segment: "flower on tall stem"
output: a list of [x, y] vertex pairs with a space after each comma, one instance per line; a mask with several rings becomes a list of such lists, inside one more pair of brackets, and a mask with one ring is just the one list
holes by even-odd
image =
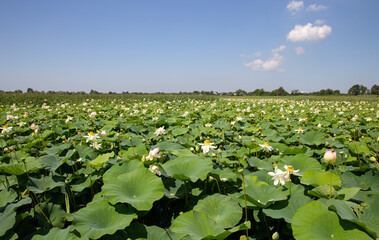
[[337, 153], [330, 150], [327, 150], [324, 155], [324, 159], [325, 163], [330, 164], [334, 164], [336, 162], [337, 154]]
[[264, 149], [264, 151], [270, 152], [271, 151], [273, 151], [273, 147], [268, 144], [268, 142], [263, 143], [265, 144], [260, 144], [258, 145]]
[[163, 125], [162, 127], [158, 128], [155, 132], [154, 134], [157, 136], [162, 135], [166, 134], [165, 133], [165, 130]]
[[88, 133], [88, 136], [84, 136], [85, 139], [86, 137], [86, 142], [93, 141], [91, 142], [96, 142], [98, 138], [101, 138], [98, 136], [99, 135], [95, 133], [91, 131], [91, 132]]
[[156, 149], [150, 150], [149, 155], [144, 159], [151, 161], [153, 160], [162, 157], [159, 154], [160, 149], [158, 148], [154, 148]]
[[5, 125], [2, 127], [0, 127], [0, 129], [2, 129], [1, 133], [9, 133], [12, 129], [12, 127], [9, 127]]
[[277, 165], [275, 167], [275, 172], [268, 172], [269, 175], [272, 176], [272, 180], [274, 180], [274, 185], [278, 185], [278, 183], [279, 183], [284, 186], [287, 181], [288, 183], [289, 179], [289, 175], [285, 172], [279, 169]]
[[204, 154], [208, 153], [210, 149], [211, 148], [215, 149], [217, 147], [213, 146], [211, 146], [215, 143], [211, 143], [209, 140], [205, 140], [203, 144], [199, 143], [199, 145], [203, 146], [201, 147], [202, 149]]
[[101, 144], [100, 144], [97, 142], [92, 142], [94, 143], [90, 144], [90, 147], [92, 147], [97, 150], [101, 149]]

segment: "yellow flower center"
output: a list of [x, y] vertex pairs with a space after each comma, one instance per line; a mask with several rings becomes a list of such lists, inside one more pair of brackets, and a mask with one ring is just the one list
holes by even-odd
[[297, 129], [300, 131], [302, 131], [302, 128], [300, 127]]
[[294, 169], [293, 166], [289, 165], [290, 166], [287, 166], [286, 170], [291, 173], [293, 173]]
[[5, 125], [4, 124], [3, 129], [7, 129], [9, 128]]
[[89, 136], [94, 136], [94, 132], [90, 131], [92, 132], [89, 132]]
[[267, 141], [266, 143], [265, 141], [264, 146], [268, 147], [269, 145]]
[[209, 140], [205, 140], [204, 143], [205, 146], [210, 146], [210, 144], [211, 144]]

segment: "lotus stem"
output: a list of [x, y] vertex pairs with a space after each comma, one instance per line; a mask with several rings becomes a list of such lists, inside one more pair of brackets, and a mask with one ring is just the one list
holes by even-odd
[[189, 209], [188, 208], [188, 200], [187, 185], [187, 180], [185, 180], [185, 210]]
[[218, 189], [218, 190], [221, 195], [221, 192], [219, 184], [217, 178], [215, 178]]
[[[245, 222], [249, 221], [248, 220], [247, 204], [246, 195], [245, 187], [244, 174], [242, 173], [243, 186], [244, 194], [245, 211]], [[248, 239], [248, 229], [246, 229], [246, 235]]]
[[330, 169], [330, 194], [329, 199], [331, 199], [332, 193], [332, 169]]

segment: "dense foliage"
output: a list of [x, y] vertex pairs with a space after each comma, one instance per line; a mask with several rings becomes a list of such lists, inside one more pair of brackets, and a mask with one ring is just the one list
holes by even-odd
[[45, 98], [32, 101], [24, 99], [0, 106], [1, 146], [0, 180], [0, 238], [5, 239], [236, 239], [369, 239], [379, 238], [379, 123], [379, 101], [320, 101], [281, 99], [205, 99], [171, 98], [163, 100], [141, 98], [113, 99], [80, 99]]

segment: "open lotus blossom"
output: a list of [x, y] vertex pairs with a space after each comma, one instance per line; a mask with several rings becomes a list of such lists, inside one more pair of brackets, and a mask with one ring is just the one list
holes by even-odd
[[156, 116], [152, 118], [153, 121], [157, 121], [158, 120], [158, 116], [157, 118]]
[[297, 170], [294, 169], [293, 166], [289, 165], [284, 165], [284, 167], [289, 175], [292, 174], [298, 176], [303, 176], [297, 172], [299, 172], [299, 169]]
[[271, 151], [273, 151], [273, 147], [268, 144], [268, 142], [263, 143], [265, 144], [260, 144], [258, 145], [264, 149], [264, 151], [270, 152]]
[[237, 118], [236, 116], [236, 121], [242, 121], [244, 119], [242, 117], [238, 116]]
[[5, 125], [2, 127], [0, 127], [0, 129], [2, 129], [1, 133], [9, 133], [11, 131], [12, 127], [9, 127]]
[[209, 122], [205, 124], [205, 127], [211, 127], [213, 125], [209, 123]]
[[25, 125], [26, 123], [22, 121], [21, 121], [18, 123], [16, 124], [21, 127]]
[[274, 185], [276, 185], [280, 182], [281, 185], [285, 185], [285, 183], [289, 181], [289, 175], [288, 173], [281, 170], [276, 166], [275, 167], [275, 172], [268, 172], [269, 175], [272, 176], [272, 180], [274, 180]]
[[105, 137], [106, 136], [106, 132], [107, 131], [103, 130], [100, 132], [101, 137]]
[[162, 127], [158, 128], [155, 132], [156, 137], [157, 136], [166, 134], [165, 133], [165, 130], [163, 125]]
[[90, 147], [92, 147], [97, 150], [101, 149], [101, 144], [100, 144], [96, 142], [92, 142], [94, 143], [90, 144]]
[[151, 164], [153, 165], [150, 165], [148, 170], [155, 174], [159, 176], [161, 176], [161, 173], [158, 166]]
[[204, 154], [208, 153], [210, 149], [211, 148], [215, 149], [217, 147], [213, 146], [211, 146], [215, 143], [211, 143], [209, 140], [205, 140], [204, 143], [204, 144], [199, 143], [199, 145], [203, 146], [201, 147], [203, 151]]
[[370, 117], [366, 117], [366, 121], [372, 121], [372, 118]]
[[37, 126], [33, 123], [30, 125], [30, 127], [33, 131]]
[[187, 111], [185, 112], [180, 116], [185, 117], [190, 113]]
[[235, 123], [235, 121], [231, 121], [231, 125], [234, 125]]
[[300, 126], [298, 129], [294, 130], [295, 132], [299, 133], [299, 134], [304, 132], [306, 130], [303, 130]]
[[73, 117], [69, 116], [68, 115], [65, 121], [67, 123], [69, 123], [72, 119], [73, 121]]
[[333, 153], [331, 150], [327, 150], [324, 155], [324, 159], [327, 164], [334, 164], [336, 161], [337, 155], [335, 154], [338, 154], [334, 151]]
[[161, 156], [159, 154], [160, 149], [158, 148], [154, 148], [156, 149], [150, 150], [149, 154], [146, 158], [146, 160], [154, 160], [154, 158], [160, 158]]
[[99, 135], [91, 131], [91, 132], [88, 133], [88, 136], [84, 136], [85, 139], [86, 137], [86, 142], [93, 141], [91, 142], [95, 142], [99, 137], [100, 139]]
[[88, 116], [91, 118], [93, 118], [98, 114], [96, 112], [90, 112], [92, 113]]

